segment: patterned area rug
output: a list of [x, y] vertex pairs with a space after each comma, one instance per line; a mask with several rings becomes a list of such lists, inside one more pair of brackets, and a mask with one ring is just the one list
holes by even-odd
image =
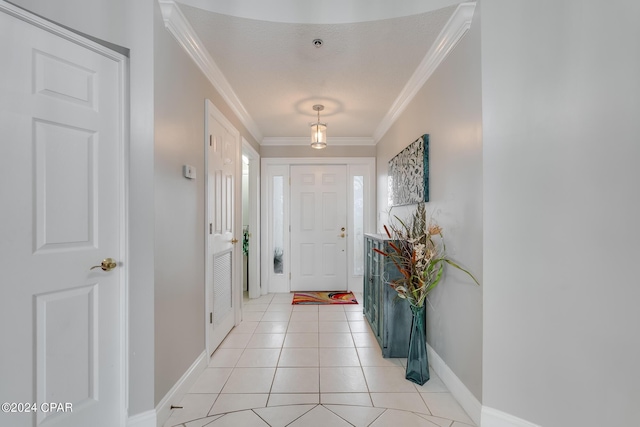
[[334, 292], [323, 291], [321, 292], [295, 292], [293, 299], [292, 304], [296, 305], [297, 304], [358, 304], [357, 300], [352, 292]]

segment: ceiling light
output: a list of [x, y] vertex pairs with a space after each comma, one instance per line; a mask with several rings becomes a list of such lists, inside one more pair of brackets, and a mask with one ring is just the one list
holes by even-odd
[[326, 139], [326, 133], [327, 123], [320, 123], [320, 112], [324, 109], [324, 105], [314, 105], [313, 110], [317, 111], [317, 122], [311, 124], [311, 147], [317, 149], [322, 149], [327, 146]]

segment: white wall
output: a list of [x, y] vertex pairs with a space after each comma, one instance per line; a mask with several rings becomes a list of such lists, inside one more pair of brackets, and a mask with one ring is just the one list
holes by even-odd
[[11, 0], [14, 4], [71, 29], [130, 50], [130, 163], [135, 166], [130, 169], [129, 230], [130, 235], [129, 332], [129, 415], [153, 409], [153, 374], [154, 370], [153, 313], [154, 282], [153, 269], [153, 59], [153, 10], [154, 0], [139, 0], [132, 2], [125, 0], [58, 0], [54, 2], [33, 0]]
[[[472, 271], [482, 282], [482, 208], [482, 168], [480, 50], [480, 30], [476, 12], [471, 29], [434, 73], [395, 123], [377, 145], [378, 231], [387, 222], [388, 204], [387, 183], [388, 161], [422, 134], [430, 134], [430, 199], [425, 208], [443, 228], [448, 255]], [[466, 276], [455, 269], [449, 268], [442, 282], [430, 296], [427, 309], [427, 332], [428, 342], [479, 401], [482, 397], [482, 289]], [[392, 208], [391, 214], [403, 217], [413, 208]]]
[[638, 262], [640, 258], [640, 167], [640, 49], [639, 2], [620, 0], [601, 2], [577, 0], [482, 0], [482, 67], [484, 174], [484, 349], [483, 404], [545, 427], [637, 426], [640, 419], [640, 326]]

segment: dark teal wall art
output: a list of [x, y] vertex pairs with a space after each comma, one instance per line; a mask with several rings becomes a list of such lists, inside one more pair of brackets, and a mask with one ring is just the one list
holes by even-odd
[[389, 203], [390, 206], [397, 206], [413, 204], [429, 201], [429, 134], [424, 134], [412, 143], [389, 161], [388, 171]]

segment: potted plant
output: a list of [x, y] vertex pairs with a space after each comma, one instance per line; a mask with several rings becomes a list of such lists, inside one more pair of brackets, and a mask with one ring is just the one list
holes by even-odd
[[440, 283], [446, 264], [464, 272], [472, 278], [475, 283], [479, 285], [477, 279], [468, 271], [446, 256], [446, 249], [441, 228], [433, 220], [427, 217], [424, 203], [420, 203], [413, 214], [406, 222], [395, 216], [397, 223], [384, 226], [385, 232], [393, 240], [389, 244], [390, 249], [387, 253], [378, 249], [373, 250], [389, 258], [400, 272], [400, 278], [392, 281], [388, 284], [397, 292], [398, 297], [407, 300], [412, 311], [412, 323], [407, 360], [406, 379], [422, 386], [429, 379], [428, 360], [426, 349], [426, 311], [425, 302], [428, 295]]

